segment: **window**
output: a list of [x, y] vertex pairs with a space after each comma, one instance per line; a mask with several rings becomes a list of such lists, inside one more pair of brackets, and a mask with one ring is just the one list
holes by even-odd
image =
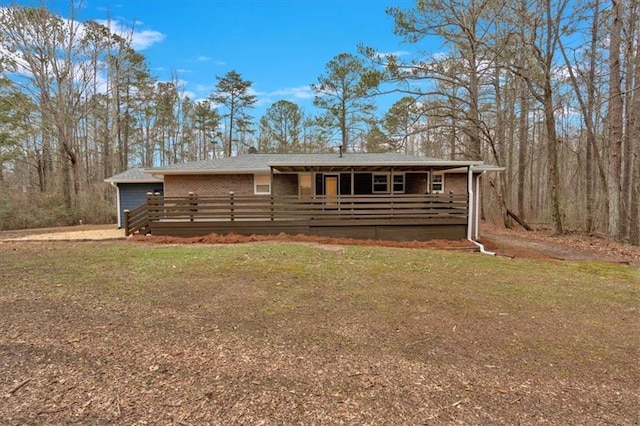
[[254, 175], [254, 192], [256, 195], [261, 194], [271, 194], [271, 179], [270, 175]]
[[389, 174], [373, 174], [373, 193], [389, 193]]
[[393, 192], [396, 193], [404, 193], [405, 191], [405, 175], [403, 174], [394, 174], [393, 177]]
[[431, 191], [433, 193], [443, 193], [444, 189], [444, 175], [442, 174], [433, 174], [432, 178]]
[[311, 191], [312, 187], [311, 182], [312, 182], [310, 173], [301, 173], [298, 175], [299, 179], [299, 195], [308, 197], [311, 196]]

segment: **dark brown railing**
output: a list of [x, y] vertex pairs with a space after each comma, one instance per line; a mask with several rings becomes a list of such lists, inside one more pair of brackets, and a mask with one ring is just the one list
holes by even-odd
[[149, 227], [148, 203], [149, 203], [150, 196], [147, 197], [147, 202], [130, 211], [128, 210], [124, 210], [124, 227], [126, 236], [131, 235], [137, 232], [141, 233]]
[[227, 196], [203, 197], [192, 195], [184, 197], [149, 196], [145, 206], [146, 214], [137, 209], [129, 213], [126, 231], [132, 232], [145, 226], [140, 216], [145, 214], [149, 222], [162, 221], [201, 221], [282, 220], [339, 221], [361, 219], [384, 220], [404, 219], [421, 220], [427, 223], [436, 219], [458, 218], [462, 219], [467, 217], [467, 196], [448, 194], [384, 195], [343, 196], [335, 197], [318, 196], [304, 199], [297, 196], [238, 196], [231, 194]]

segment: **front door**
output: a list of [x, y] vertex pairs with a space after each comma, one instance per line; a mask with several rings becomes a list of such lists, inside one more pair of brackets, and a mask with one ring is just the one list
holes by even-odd
[[338, 175], [324, 175], [325, 202], [327, 206], [337, 206], [338, 190]]

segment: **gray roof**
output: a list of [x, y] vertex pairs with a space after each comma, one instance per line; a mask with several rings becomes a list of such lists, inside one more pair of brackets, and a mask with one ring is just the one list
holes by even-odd
[[133, 168], [121, 173], [117, 174], [106, 179], [103, 181], [110, 183], [149, 183], [162, 182], [163, 180], [155, 177], [145, 172], [143, 168]]
[[322, 154], [250, 154], [191, 162], [147, 169], [147, 173], [160, 175], [169, 174], [201, 174], [232, 173], [258, 173], [269, 172], [272, 168], [277, 171], [284, 172], [291, 172], [318, 169], [346, 170], [354, 168], [373, 170], [393, 167], [397, 169], [411, 170], [428, 168], [445, 169], [474, 165], [482, 165], [482, 161], [456, 161], [393, 153], [346, 153], [341, 156], [336, 153], [326, 153]]

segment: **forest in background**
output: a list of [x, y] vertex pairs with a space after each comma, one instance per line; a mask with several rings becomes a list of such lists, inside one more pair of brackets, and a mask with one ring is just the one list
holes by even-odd
[[[114, 189], [102, 180], [134, 166], [150, 167], [215, 157], [239, 155], [255, 147], [261, 152], [327, 152], [340, 145], [350, 152], [396, 152], [448, 159], [479, 160], [507, 168], [504, 173], [484, 180], [484, 214], [511, 227], [514, 216], [527, 223], [548, 225], [556, 235], [576, 231], [605, 235], [639, 245], [640, 149], [640, 10], [639, 1], [499, 0], [419, 0], [411, 8], [388, 8], [397, 35], [418, 50], [427, 37], [439, 37], [446, 49], [438, 53], [426, 52], [410, 61], [362, 44], [356, 54], [337, 52], [313, 84], [315, 111], [311, 114], [285, 98], [272, 104], [261, 118], [251, 116], [256, 99], [239, 70], [215, 77], [216, 86], [207, 100], [194, 100], [185, 95], [177, 74], [168, 82], [155, 78], [144, 55], [132, 48], [130, 37], [93, 21], [77, 21], [71, 5], [69, 17], [58, 16], [44, 6], [37, 8], [14, 5], [0, 8], [0, 229], [87, 223], [108, 223], [115, 220]], [[390, 93], [397, 94], [397, 101], [386, 111], [377, 110], [376, 98]]]

